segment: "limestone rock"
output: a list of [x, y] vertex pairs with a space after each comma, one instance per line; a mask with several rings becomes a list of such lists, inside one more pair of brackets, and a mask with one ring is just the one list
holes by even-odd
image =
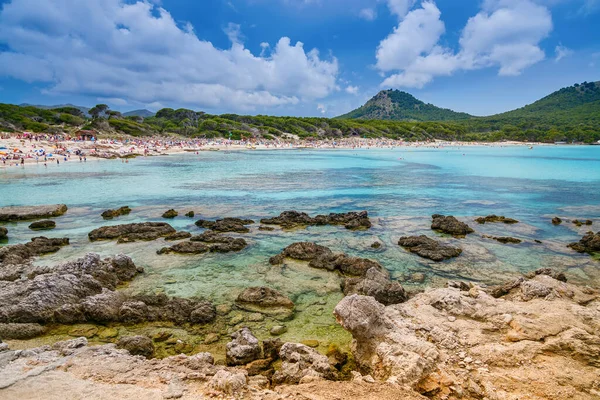
[[578, 242], [572, 243], [567, 246], [580, 253], [590, 253], [588, 254], [600, 252], [600, 232], [595, 233], [589, 232]]
[[105, 219], [112, 219], [121, 216], [130, 214], [131, 210], [132, 209], [128, 206], [124, 206], [117, 209], [110, 209], [103, 212], [102, 212], [101, 216]]
[[245, 233], [249, 232], [249, 228], [244, 225], [249, 225], [254, 223], [254, 221], [249, 219], [229, 218], [224, 218], [216, 221], [198, 220], [195, 224], [199, 227], [207, 229], [218, 232], [230, 232]]
[[491, 215], [487, 215], [489, 216], [476, 218], [475, 221], [479, 223], [479, 224], [492, 223], [496, 223], [515, 224], [519, 222], [520, 221], [510, 218], [508, 218], [503, 216]]
[[238, 331], [234, 332], [231, 336], [233, 340], [226, 345], [226, 359], [227, 365], [244, 365], [260, 358], [261, 356], [261, 348], [258, 340], [248, 328], [243, 328]]
[[279, 354], [282, 361], [281, 368], [273, 375], [273, 382], [277, 384], [298, 384], [305, 377], [310, 376], [333, 380], [337, 377], [335, 370], [329, 365], [329, 359], [325, 356], [320, 354], [315, 350], [303, 344], [291, 343], [285, 343], [280, 349]]
[[138, 223], [119, 225], [101, 227], [92, 231], [88, 234], [90, 241], [109, 240], [118, 240], [118, 242], [123, 243], [137, 241], [150, 241], [173, 234], [177, 231], [173, 227], [166, 223], [148, 222], [143, 223]]
[[133, 355], [139, 355], [143, 356], [147, 358], [152, 358], [155, 350], [154, 345], [151, 339], [145, 336], [130, 336], [126, 337], [123, 337], [118, 341], [117, 346], [126, 350]]
[[291, 299], [276, 290], [266, 287], [250, 287], [242, 291], [236, 299], [236, 305], [240, 308], [248, 311], [257, 312], [264, 314], [288, 318], [293, 314], [295, 306]]
[[67, 206], [63, 204], [56, 205], [25, 206], [16, 206], [0, 207], [0, 222], [6, 222], [30, 220], [55, 217], [61, 216], [67, 212]]
[[0, 240], [3, 240], [7, 238], [8, 236], [8, 229], [0, 226]]
[[398, 243], [399, 245], [424, 258], [427, 258], [437, 262], [452, 258], [457, 257], [462, 253], [462, 249], [443, 244], [440, 242], [423, 235], [419, 236], [401, 237]]
[[168, 219], [172, 219], [178, 216], [178, 212], [176, 210], [172, 209], [170, 209], [162, 214], [162, 217]]
[[41, 221], [36, 221], [29, 225], [29, 229], [34, 230], [50, 230], [55, 228], [56, 227], [56, 223], [54, 221], [50, 220], [43, 220]]
[[450, 234], [456, 237], [464, 237], [468, 234], [474, 232], [474, 230], [464, 223], [458, 220], [452, 216], [446, 216], [435, 214], [431, 217], [433, 221], [430, 229], [445, 233]]
[[261, 219], [261, 223], [267, 225], [278, 225], [285, 229], [291, 229], [317, 225], [343, 225], [346, 229], [355, 230], [362, 230], [369, 229], [372, 225], [368, 217], [367, 211], [342, 213], [332, 213], [328, 215], [318, 215], [313, 218], [305, 213], [294, 211], [286, 211], [274, 218]]

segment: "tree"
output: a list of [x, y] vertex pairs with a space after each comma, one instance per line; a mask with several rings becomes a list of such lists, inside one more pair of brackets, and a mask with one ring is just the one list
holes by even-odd
[[99, 104], [89, 110], [88, 112], [92, 117], [93, 119], [97, 119], [101, 117], [109, 108], [108, 105], [104, 104]]

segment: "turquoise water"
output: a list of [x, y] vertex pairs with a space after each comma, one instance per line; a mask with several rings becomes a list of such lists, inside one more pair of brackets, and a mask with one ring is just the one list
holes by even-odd
[[[322, 338], [338, 334], [330, 311], [341, 297], [337, 275], [311, 269], [301, 263], [289, 263], [285, 268], [269, 266], [268, 258], [295, 241], [314, 241], [345, 253], [379, 260], [408, 290], [420, 290], [423, 286], [442, 285], [451, 277], [491, 284], [546, 265], [566, 272], [571, 280], [600, 284], [600, 262], [565, 248], [568, 243], [578, 240], [590, 227], [577, 228], [571, 222], [555, 227], [549, 221], [554, 216], [594, 220], [594, 230], [600, 230], [600, 146], [581, 146], [495, 147], [363, 149], [359, 150], [299, 150], [207, 152], [130, 160], [89, 161], [0, 169], [0, 205], [68, 204], [70, 212], [57, 219], [57, 229], [46, 235], [71, 237], [72, 245], [58, 253], [39, 259], [40, 264], [51, 264], [92, 251], [104, 254], [126, 253], [146, 268], [147, 274], [133, 282], [128, 291], [154, 290], [180, 296], [203, 296], [219, 304], [229, 304], [245, 286], [267, 285], [283, 291], [297, 303], [299, 312], [286, 339], [308, 338], [298, 330]], [[350, 232], [341, 227], [317, 227], [291, 232], [259, 232], [256, 224], [245, 237], [251, 245], [238, 254], [193, 256], [155, 255], [155, 251], [166, 244], [161, 240], [142, 244], [88, 243], [87, 233], [100, 225], [157, 220], [169, 207], [184, 213], [193, 209], [199, 218], [240, 217], [258, 219], [293, 209], [311, 214], [368, 210], [375, 226], [367, 232]], [[435, 264], [408, 253], [395, 244], [400, 236], [410, 234], [437, 235], [428, 228], [433, 213], [452, 214], [470, 224], [477, 232], [464, 239], [444, 238], [464, 248], [464, 254], [455, 260]], [[519, 225], [476, 224], [472, 217], [493, 214], [520, 219]], [[22, 224], [9, 224], [10, 243], [24, 242], [37, 235]], [[125, 205], [133, 208], [131, 215], [106, 223], [99, 215], [104, 210]], [[519, 237], [525, 241], [522, 245], [505, 245], [480, 237], [485, 234]], [[178, 229], [200, 232], [191, 219], [181, 216], [171, 222]], [[376, 239], [385, 245], [376, 252], [369, 245]], [[416, 273], [424, 273], [425, 281], [415, 280]], [[268, 329], [269, 322], [261, 322], [261, 328]]]

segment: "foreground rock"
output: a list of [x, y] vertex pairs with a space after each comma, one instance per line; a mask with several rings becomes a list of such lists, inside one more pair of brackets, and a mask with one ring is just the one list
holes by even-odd
[[247, 327], [235, 332], [231, 335], [233, 340], [226, 345], [226, 359], [227, 365], [245, 365], [260, 358], [262, 351], [258, 340]]
[[346, 229], [355, 230], [362, 230], [369, 229], [372, 225], [368, 217], [368, 211], [341, 213], [332, 213], [328, 215], [318, 215], [312, 219], [308, 214], [295, 211], [284, 211], [279, 217], [263, 219], [259, 222], [266, 225], [278, 225], [285, 229], [304, 228], [308, 226], [323, 225], [344, 225]]
[[462, 238], [469, 234], [474, 232], [474, 230], [464, 223], [458, 220], [452, 216], [445, 216], [437, 214], [432, 215], [432, 222], [431, 229], [444, 233], [453, 235], [453, 236]]
[[298, 384], [304, 377], [312, 377], [333, 380], [337, 378], [337, 374], [334, 368], [330, 366], [328, 358], [306, 345], [294, 343], [286, 343], [280, 348], [279, 355], [282, 361], [281, 368], [273, 375], [273, 382], [277, 384]]
[[139, 241], [150, 241], [155, 240], [161, 237], [165, 237], [175, 233], [176, 231], [172, 226], [166, 223], [156, 222], [145, 222], [101, 227], [92, 231], [88, 235], [90, 241], [109, 240], [113, 240], [117, 239], [117, 243], [125, 243]]
[[272, 265], [282, 264], [286, 258], [308, 261], [310, 267], [332, 271], [337, 271], [343, 276], [342, 289], [345, 295], [358, 294], [373, 296], [379, 301], [385, 304], [392, 304], [406, 300], [407, 296], [401, 285], [396, 282], [392, 282], [388, 271], [375, 261], [368, 259], [333, 253], [329, 248], [310, 242], [298, 242], [287, 247], [279, 254], [269, 260]]
[[33, 223], [29, 225], [29, 229], [34, 230], [50, 230], [55, 228], [56, 227], [56, 223], [54, 221], [50, 220], [45, 220], [41, 221], [33, 222]]
[[411, 252], [416, 254], [424, 258], [430, 259], [437, 262], [452, 258], [457, 257], [462, 253], [462, 249], [443, 244], [440, 242], [423, 235], [419, 236], [401, 237], [399, 240], [398, 244]]
[[4, 227], [0, 227], [0, 240], [3, 240], [8, 238], [8, 229]]
[[519, 221], [515, 219], [509, 218], [502, 216], [492, 215], [491, 215], [484, 217], [480, 217], [474, 220], [480, 224], [491, 223], [496, 223], [515, 224], [519, 222]]
[[170, 298], [163, 294], [128, 296], [116, 290], [117, 286], [130, 281], [138, 274], [142, 272], [142, 268], [137, 268], [130, 258], [122, 255], [102, 260], [97, 254], [88, 254], [83, 258], [54, 267], [30, 267], [25, 278], [13, 281], [0, 281], [0, 324], [12, 323], [27, 324], [34, 323], [43, 325], [56, 323], [69, 324], [91, 322], [104, 324], [113, 322], [130, 323], [137, 323], [149, 321], [166, 321], [180, 324], [189, 323], [195, 324], [211, 322], [216, 316], [215, 307], [209, 302], [198, 299]]
[[370, 297], [350, 296], [343, 299], [334, 310], [338, 322], [354, 336], [353, 352], [362, 372], [371, 374], [375, 379], [412, 387], [433, 400], [460, 398], [495, 399], [592, 399], [598, 397], [598, 374], [600, 370], [600, 334], [597, 323], [600, 317], [599, 292], [580, 288], [555, 279], [544, 273], [523, 279], [500, 300], [490, 296], [480, 287], [474, 286], [465, 291], [455, 288], [434, 289], [417, 295], [403, 304], [385, 307]]
[[112, 219], [121, 216], [130, 214], [131, 210], [131, 208], [127, 206], [123, 206], [125, 207], [121, 207], [118, 209], [110, 209], [105, 211], [100, 215], [105, 219]]
[[[209, 252], [224, 253], [235, 252], [239, 252], [247, 247], [247, 242], [241, 238], [234, 238], [220, 235], [218, 232], [211, 231], [207, 231], [202, 234], [191, 237], [189, 241], [179, 243], [173, 246], [160, 249], [157, 253], [162, 254], [176, 253], [183, 254], [201, 254]], [[166, 240], [172, 240], [167, 237]]]
[[19, 278], [21, 274], [29, 264], [32, 258], [38, 256], [59, 251], [63, 247], [69, 245], [69, 238], [55, 238], [37, 237], [25, 244], [19, 244], [8, 246], [0, 247], [0, 280], [14, 280]]
[[580, 253], [587, 253], [591, 254], [600, 252], [600, 232], [595, 233], [589, 232], [578, 242], [572, 243], [567, 246]]
[[68, 209], [66, 205], [62, 204], [57, 205], [27, 206], [18, 206], [0, 207], [0, 222], [22, 221], [56, 217], [60, 216], [66, 213]]
[[[179, 355], [162, 359], [148, 360], [142, 357], [132, 355], [126, 350], [117, 348], [112, 344], [90, 347], [84, 337], [43, 347], [25, 350], [7, 350], [0, 352], [0, 396], [4, 399], [35, 399], [56, 400], [78, 398], [89, 400], [122, 399], [179, 399], [188, 400], [211, 398], [223, 398], [277, 400], [290, 399], [294, 400], [317, 399], [321, 400], [348, 399], [377, 400], [425, 400], [415, 392], [377, 382], [365, 384], [361, 379], [354, 382], [333, 382], [316, 378], [304, 384], [270, 387], [269, 379], [264, 376], [251, 376], [243, 369], [215, 365], [213, 357], [208, 353], [199, 353], [192, 356]], [[305, 362], [306, 367], [312, 363]]]
[[256, 312], [277, 317], [281, 319], [287, 319], [293, 316], [295, 306], [291, 299], [277, 291], [267, 287], [251, 287], [242, 291], [236, 300], [236, 306], [244, 310], [252, 312]]
[[249, 219], [229, 218], [224, 218], [216, 221], [198, 220], [195, 224], [199, 227], [211, 230], [217, 232], [229, 232], [246, 233], [250, 231], [245, 225], [249, 225], [254, 223], [254, 221]]

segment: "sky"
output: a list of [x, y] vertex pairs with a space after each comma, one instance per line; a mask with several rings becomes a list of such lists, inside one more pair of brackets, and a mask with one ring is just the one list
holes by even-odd
[[184, 107], [214, 113], [256, 114], [333, 117], [355, 109], [383, 89], [401, 89], [428, 103], [476, 115], [489, 115], [521, 107], [567, 85], [600, 79], [600, 0], [143, 0], [0, 0], [0, 103], [51, 105], [69, 103], [87, 106], [104, 103], [119, 111]]

